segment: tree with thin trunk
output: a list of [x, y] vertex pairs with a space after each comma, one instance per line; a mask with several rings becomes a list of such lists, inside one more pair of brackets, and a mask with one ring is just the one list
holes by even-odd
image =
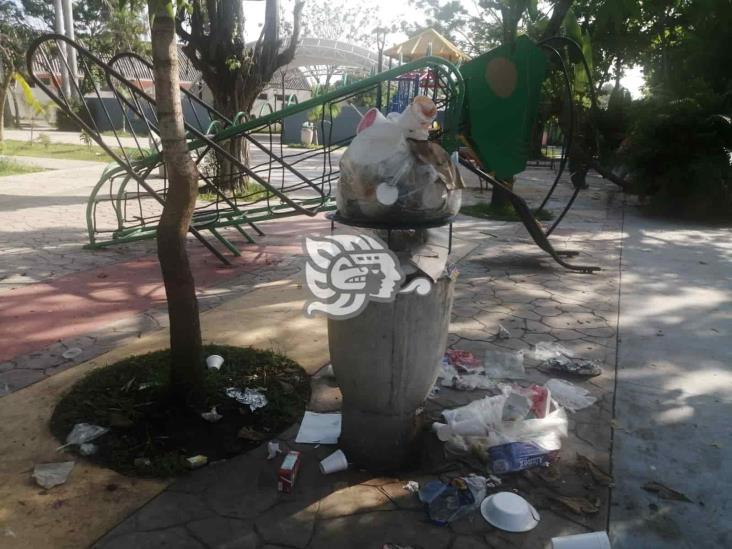
[[[242, 1], [229, 0], [191, 0], [177, 11], [177, 32], [184, 44], [183, 49], [193, 65], [201, 73], [203, 80], [211, 91], [215, 108], [229, 119], [234, 119], [238, 113], [249, 114], [256, 99], [278, 69], [287, 65], [294, 57], [300, 34], [303, 0], [297, 0], [294, 5], [292, 26], [289, 41], [285, 47], [281, 33], [279, 0], [266, 0], [264, 23], [258, 41], [247, 45], [244, 31], [245, 15]], [[217, 159], [218, 185], [225, 190], [236, 192], [247, 182], [238, 169], [222, 154]], [[227, 151], [235, 158], [242, 158], [247, 165], [247, 150], [241, 139], [231, 139]]]
[[151, 22], [151, 35], [155, 82], [155, 93], [161, 140], [168, 177], [168, 190], [157, 233], [157, 250], [167, 297], [170, 326], [171, 388], [178, 401], [193, 406], [201, 406], [205, 397], [201, 331], [195, 285], [186, 248], [187, 235], [198, 193], [198, 172], [188, 150], [184, 126], [180, 92], [173, 0], [147, 0]]
[[11, 86], [16, 78], [25, 68], [25, 57], [24, 52], [30, 37], [30, 30], [23, 20], [22, 15], [17, 5], [11, 0], [0, 0], [0, 143], [4, 141], [5, 108]]
[[221, 0], [191, 0], [185, 9], [178, 9], [177, 32], [184, 44], [183, 50], [190, 59], [194, 67], [201, 72], [204, 81], [212, 92], [215, 108], [225, 115], [232, 118], [239, 112], [249, 112], [257, 96], [272, 78], [276, 70], [293, 60], [300, 34], [303, 1], [296, 1], [293, 12], [292, 30], [289, 41], [285, 47], [281, 33], [279, 0], [266, 0], [264, 23], [259, 38], [252, 44], [247, 44], [244, 33], [245, 15], [241, 1]]

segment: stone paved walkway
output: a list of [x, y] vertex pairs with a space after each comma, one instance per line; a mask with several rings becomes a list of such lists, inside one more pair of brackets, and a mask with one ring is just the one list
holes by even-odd
[[[730, 500], [732, 489], [732, 326], [732, 232], [731, 228], [649, 218], [630, 208], [625, 215], [619, 350], [613, 464], [616, 486], [613, 491], [610, 527], [615, 549], [633, 549], [638, 547], [698, 549], [732, 547], [732, 528]], [[659, 482], [686, 495], [688, 501], [666, 500], [642, 488], [649, 482]]]
[[[317, 469], [318, 461], [335, 448], [294, 444], [296, 425], [280, 437], [288, 447], [304, 452], [304, 462], [294, 495], [279, 495], [275, 489], [278, 460], [266, 461], [263, 448], [196, 472], [180, 480], [101, 539], [94, 547], [106, 549], [169, 547], [190, 548], [212, 547], [379, 548], [386, 541], [425, 548], [542, 547], [551, 536], [606, 529], [609, 506], [609, 487], [597, 485], [587, 473], [577, 467], [577, 453], [586, 456], [603, 469], [609, 470], [617, 319], [621, 208], [614, 190], [596, 178], [556, 237], [559, 248], [582, 250], [581, 260], [598, 264], [604, 269], [592, 276], [566, 272], [533, 245], [520, 225], [463, 218], [456, 225], [456, 235], [477, 245], [460, 263], [449, 345], [481, 354], [488, 350], [525, 350], [528, 380], [542, 384], [548, 377], [538, 371], [528, 351], [538, 342], [560, 342], [580, 356], [601, 360], [605, 365], [603, 375], [583, 384], [599, 399], [595, 405], [570, 415], [570, 435], [562, 448], [560, 464], [545, 472], [507, 476], [505, 486], [526, 496], [539, 510], [543, 518], [536, 530], [526, 534], [506, 534], [491, 527], [476, 513], [443, 528], [430, 524], [415, 497], [402, 488], [406, 480], [444, 479], [481, 468], [472, 459], [448, 457], [433, 437], [427, 437], [423, 461], [414, 471], [383, 478], [355, 470], [324, 477]], [[483, 396], [485, 391], [465, 392], [445, 389], [426, 405], [425, 417], [434, 419], [442, 408], [455, 406]], [[319, 377], [314, 383], [312, 410], [337, 410], [341, 399], [334, 381]], [[597, 505], [597, 511], [590, 514], [574, 513], [556, 496], [583, 497]], [[526, 194], [537, 192], [535, 182], [546, 182], [547, 172], [528, 171], [522, 185]], [[499, 323], [511, 332], [511, 339], [496, 339]], [[557, 200], [566, 199], [568, 188], [563, 188]]]

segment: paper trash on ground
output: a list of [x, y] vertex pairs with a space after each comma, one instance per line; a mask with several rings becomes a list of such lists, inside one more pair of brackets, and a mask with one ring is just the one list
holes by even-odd
[[75, 464], [74, 460], [64, 462], [39, 464], [35, 466], [32, 476], [38, 485], [46, 489], [50, 489], [56, 486], [64, 484], [67, 480]]
[[306, 411], [300, 426], [295, 442], [309, 444], [336, 444], [341, 432], [341, 413], [319, 413]]

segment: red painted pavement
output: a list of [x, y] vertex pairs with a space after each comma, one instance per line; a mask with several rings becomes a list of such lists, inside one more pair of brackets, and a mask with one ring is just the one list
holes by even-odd
[[[59, 340], [81, 336], [127, 317], [133, 316], [165, 302], [165, 294], [158, 262], [154, 256], [104, 266], [96, 269], [62, 277], [48, 282], [33, 284], [0, 294], [0, 361], [5, 361], [17, 356], [40, 350]], [[197, 288], [216, 286], [244, 272], [252, 271], [280, 262], [285, 256], [301, 254], [300, 235], [323, 232], [329, 228], [328, 222], [321, 219], [284, 220], [261, 225], [267, 236], [258, 238], [258, 243], [251, 245], [232, 239], [242, 253], [242, 257], [233, 257], [227, 252], [226, 256], [233, 262], [231, 267], [224, 266], [197, 241], [190, 239], [188, 249]]]

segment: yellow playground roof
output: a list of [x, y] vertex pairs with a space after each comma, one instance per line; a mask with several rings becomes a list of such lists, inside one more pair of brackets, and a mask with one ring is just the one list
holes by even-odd
[[443, 58], [455, 63], [466, 61], [469, 57], [448, 40], [432, 28], [429, 28], [419, 34], [409, 39], [405, 42], [394, 46], [384, 52], [386, 55], [398, 58], [401, 54], [403, 61], [407, 62], [427, 56], [431, 44], [432, 55]]

